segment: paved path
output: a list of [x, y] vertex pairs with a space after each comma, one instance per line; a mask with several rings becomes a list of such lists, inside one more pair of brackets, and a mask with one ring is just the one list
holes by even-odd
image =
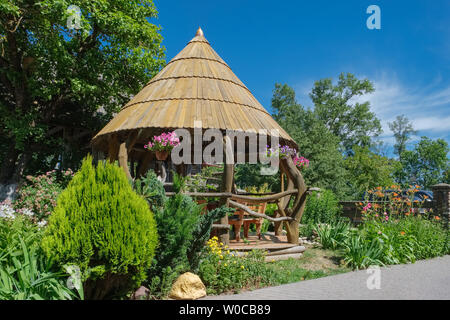
[[364, 300], [369, 299], [450, 299], [450, 255], [433, 259], [419, 261], [413, 264], [391, 266], [380, 269], [381, 278], [380, 289], [368, 290], [367, 281], [371, 275], [365, 270], [358, 271], [278, 286], [260, 289], [235, 295], [226, 295], [205, 297], [204, 299], [225, 300], [286, 300], [319, 299], [337, 299], [347, 300], [360, 299]]

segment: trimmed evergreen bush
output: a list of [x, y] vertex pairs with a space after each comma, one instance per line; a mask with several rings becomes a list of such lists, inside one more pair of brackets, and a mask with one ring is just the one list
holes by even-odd
[[59, 196], [56, 207], [50, 218], [48, 227], [42, 243], [43, 248], [48, 255], [52, 255], [60, 264], [73, 264], [79, 267], [83, 275], [85, 298], [90, 299], [99, 299], [119, 297], [140, 285], [145, 278], [146, 272], [152, 261], [157, 243], [157, 233], [155, 220], [145, 199], [134, 192], [123, 170], [116, 165], [101, 161], [96, 168], [92, 164], [92, 159], [89, 155], [83, 161], [80, 171], [76, 173], [69, 185]]

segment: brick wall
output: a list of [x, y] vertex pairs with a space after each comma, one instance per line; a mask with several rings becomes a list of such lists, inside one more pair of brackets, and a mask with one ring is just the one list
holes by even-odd
[[436, 185], [432, 186], [433, 196], [435, 204], [434, 213], [443, 219], [444, 226], [449, 227], [450, 213], [450, 185], [448, 184], [441, 183]]

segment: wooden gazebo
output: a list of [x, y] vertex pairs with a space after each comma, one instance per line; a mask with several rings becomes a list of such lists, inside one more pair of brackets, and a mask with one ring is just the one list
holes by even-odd
[[[174, 57], [140, 92], [133, 97], [111, 121], [91, 140], [94, 158], [107, 158], [111, 161], [117, 160], [129, 178], [134, 178], [142, 175], [155, 165], [155, 155], [142, 147], [155, 135], [180, 128], [193, 131], [200, 120], [203, 131], [211, 128], [221, 130], [224, 134], [228, 130], [256, 134], [264, 129], [270, 135], [271, 130], [278, 130], [280, 143], [297, 147], [292, 138], [283, 130], [214, 50], [204, 36], [203, 31], [199, 28], [196, 35], [179, 54]], [[265, 218], [279, 225], [284, 222], [289, 243], [298, 243], [298, 227], [306, 200], [307, 188], [300, 172], [289, 157], [280, 161], [280, 169], [283, 189], [280, 193], [268, 195], [257, 199], [247, 195], [237, 195], [234, 189], [234, 163], [225, 163], [221, 192], [208, 195], [221, 197], [227, 205], [244, 210], [250, 215]], [[272, 201], [278, 204], [278, 216], [274, 218], [253, 211], [236, 200], [255, 201]], [[221, 222], [222, 229], [221, 237], [223, 242], [228, 242], [228, 222], [226, 216]], [[184, 168], [181, 164], [176, 170], [182, 173]]]

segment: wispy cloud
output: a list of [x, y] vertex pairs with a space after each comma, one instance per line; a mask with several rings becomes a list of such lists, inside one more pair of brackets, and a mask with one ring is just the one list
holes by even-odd
[[[383, 133], [379, 138], [388, 145], [393, 145], [395, 141], [393, 134], [389, 128], [388, 123], [394, 121], [398, 115], [404, 114], [413, 124], [414, 129], [418, 131], [417, 136], [412, 136], [410, 142], [414, 142], [419, 140], [421, 135], [426, 135], [432, 138], [441, 138], [448, 139], [450, 136], [450, 82], [444, 82], [441, 77], [437, 77], [431, 82], [424, 86], [418, 87], [409, 85], [399, 80], [394, 72], [384, 72], [376, 76], [357, 75], [358, 79], [367, 78], [373, 82], [375, 89], [373, 93], [355, 98], [353, 102], [362, 102], [369, 101], [371, 105], [371, 110], [376, 113], [377, 117], [381, 120]], [[295, 88], [299, 102], [307, 106], [313, 105], [308, 95], [313, 87], [313, 81], [308, 81], [304, 80], [296, 85]]]
[[[399, 81], [395, 76], [384, 73], [382, 76], [373, 81], [375, 88], [375, 92], [358, 98], [357, 101], [370, 101], [372, 110], [375, 112], [382, 122], [384, 132], [383, 137], [388, 138], [393, 136], [388, 126], [388, 122], [394, 121], [396, 117], [401, 114], [406, 115], [420, 135], [425, 134], [434, 137], [437, 135], [442, 136], [450, 134], [450, 83], [443, 83], [441, 78], [436, 78], [434, 81], [423, 87], [411, 87]], [[386, 142], [394, 140], [386, 139]]]

